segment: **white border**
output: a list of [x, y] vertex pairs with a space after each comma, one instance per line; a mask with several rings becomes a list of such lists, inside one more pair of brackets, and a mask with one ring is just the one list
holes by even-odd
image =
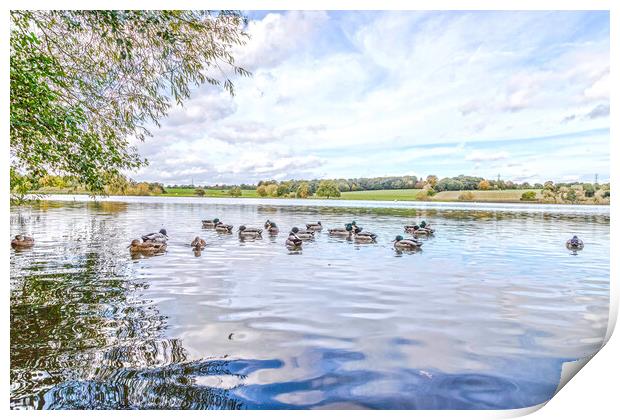
[[[81, 9], [112, 8], [163, 9], [173, 7], [181, 9], [210, 9], [273, 10], [292, 9], [319, 10], [574, 10], [611, 10], [611, 65], [612, 70], [611, 121], [611, 162], [615, 161], [618, 154], [618, 145], [615, 137], [620, 111], [617, 107], [618, 82], [620, 31], [620, 2], [608, 0], [497, 0], [493, 1], [473, 0], [438, 0], [432, 1], [394, 0], [372, 1], [364, 0], [352, 1], [302, 0], [285, 2], [281, 0], [263, 0], [259, 2], [247, 0], [194, 1], [178, 0], [173, 3], [161, 0], [109, 1], [37, 1], [25, 0], [4, 6], [1, 22], [2, 62], [8, 65], [9, 57], [8, 9]], [[614, 382], [620, 364], [615, 356], [620, 353], [620, 345], [617, 337], [613, 337], [608, 343], [578, 375], [578, 379], [570, 381], [545, 407], [534, 414], [534, 418], [552, 419], [594, 416], [598, 419], [615, 418], [618, 412]], [[9, 130], [8, 126], [9, 102], [9, 66], [3, 66], [2, 100], [0, 104], [3, 117], [1, 122], [4, 135], [5, 153], [1, 154], [0, 188], [2, 204], [0, 208], [5, 221], [9, 221], [8, 182]], [[536, 407], [522, 410], [449, 412], [443, 411], [391, 411], [380, 414], [392, 417], [442, 418], [449, 417], [472, 418], [500, 418], [517, 416], [536, 411]], [[9, 308], [9, 284], [7, 276], [1, 285], [5, 299], [3, 310], [5, 326], [2, 330], [2, 354], [4, 363], [3, 370], [5, 381], [9, 376]], [[304, 417], [315, 416], [316, 412], [305, 411], [295, 412], [255, 412], [240, 413], [232, 412], [208, 413], [209, 416], [246, 416], [269, 418], [289, 416]], [[611, 322], [607, 335], [609, 339], [617, 318], [618, 300], [617, 273], [618, 265], [612, 258], [611, 265]], [[87, 412], [88, 416], [167, 417], [170, 413], [157, 411], [137, 412]], [[620, 247], [615, 240], [618, 236], [615, 221], [618, 214], [615, 204], [618, 200], [614, 193], [611, 210], [611, 255], [620, 255]], [[37, 415], [72, 417], [83, 416], [85, 412], [39, 412]], [[8, 273], [8, 245], [0, 260], [0, 265], [4, 273]], [[610, 170], [610, 178], [613, 185], [617, 185], [619, 168], [612, 166]], [[319, 412], [320, 416], [334, 417], [348, 414], [337, 411]], [[203, 416], [208, 414], [201, 412], [184, 412], [182, 416]], [[8, 238], [8, 225], [2, 224], [2, 238]], [[372, 411], [354, 414], [362, 417], [373, 416]], [[32, 414], [10, 411], [12, 417]], [[5, 402], [8, 410], [8, 388]]]

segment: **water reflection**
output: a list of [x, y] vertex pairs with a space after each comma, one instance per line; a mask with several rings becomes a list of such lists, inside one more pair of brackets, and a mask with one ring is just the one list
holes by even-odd
[[[553, 395], [563, 362], [589, 355], [600, 346], [606, 330], [609, 295], [609, 214], [565, 213], [447, 209], [375, 209], [197, 203], [177, 204], [164, 201], [157, 203], [61, 203], [11, 209], [11, 233], [32, 232], [37, 243], [31, 250], [11, 252], [11, 408], [515, 408], [541, 403]], [[359, 244], [319, 232], [297, 252], [286, 249], [283, 235], [251, 241], [201, 228], [201, 219], [224, 216], [231, 225], [261, 226], [266, 218], [275, 221], [282, 231], [320, 219], [326, 228], [353, 220], [378, 235], [377, 243]], [[126, 247], [130, 238], [166, 226], [170, 237], [166, 254], [133, 260]], [[418, 238], [425, 243], [421, 252], [394, 250], [392, 241], [407, 223], [428, 219], [438, 228], [435, 236]], [[587, 246], [575, 256], [565, 249], [565, 240], [572, 233], [584, 238]], [[200, 233], [208, 246], [197, 256], [188, 244]]]

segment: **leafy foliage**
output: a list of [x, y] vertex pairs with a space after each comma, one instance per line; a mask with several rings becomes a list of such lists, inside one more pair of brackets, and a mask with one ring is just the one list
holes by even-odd
[[239, 197], [242, 195], [242, 191], [240, 187], [236, 186], [236, 187], [231, 188], [228, 192], [229, 195], [233, 197]]
[[222, 86], [233, 94], [232, 74], [249, 75], [247, 71], [235, 65], [230, 49], [245, 42], [244, 18], [237, 12], [169, 11], [79, 11], [11, 11], [10, 64], [10, 141], [12, 166], [17, 170], [39, 177], [52, 173], [73, 175], [93, 193], [102, 193], [108, 181], [123, 170], [134, 169], [147, 164], [130, 144], [131, 139], [143, 140], [151, 134], [146, 126], [157, 123], [166, 114], [173, 102], [180, 104], [189, 97], [191, 86], [206, 83]]
[[534, 191], [527, 191], [523, 193], [521, 197], [521, 201], [535, 201], [536, 199], [536, 192]]
[[316, 191], [316, 195], [320, 197], [324, 197], [328, 198], [333, 197], [340, 197], [341, 195], [340, 191], [336, 182], [328, 180], [324, 180], [320, 182], [318, 187]]

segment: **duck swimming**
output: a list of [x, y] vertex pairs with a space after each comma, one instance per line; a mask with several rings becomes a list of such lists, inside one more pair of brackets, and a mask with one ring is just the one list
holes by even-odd
[[141, 242], [137, 239], [134, 239], [128, 247], [131, 253], [153, 254], [165, 251], [167, 246], [165, 242], [159, 242], [147, 241]]
[[294, 227], [289, 234], [285, 242], [285, 245], [290, 249], [301, 249], [303, 241], [296, 235], [299, 231], [299, 229], [295, 227]]
[[16, 235], [14, 239], [11, 242], [11, 246], [14, 248], [28, 248], [33, 246], [34, 244], [34, 239], [31, 237], [26, 236], [22, 235]]
[[306, 225], [306, 229], [312, 231], [320, 231], [324, 228], [323, 227], [320, 221], [319, 221], [315, 223], [307, 223]]
[[352, 224], [347, 224], [346, 223], [345, 228], [333, 228], [328, 230], [329, 235], [336, 236], [346, 237], [350, 237], [352, 234], [353, 228]]
[[278, 227], [277, 227], [276, 223], [269, 220], [267, 220], [264, 226], [267, 231], [270, 235], [277, 235], [279, 231]]
[[417, 225], [407, 225], [409, 226], [405, 226], [405, 232], [411, 233], [415, 236], [424, 235], [432, 235], [433, 232], [429, 229], [423, 228]]
[[224, 224], [220, 221], [219, 220], [215, 227], [215, 230], [220, 233], [232, 233], [233, 225], [226, 225]]
[[577, 235], [574, 235], [572, 238], [566, 241], [566, 246], [568, 249], [575, 250], [579, 250], [583, 249], [584, 245], [583, 240], [579, 239]]
[[206, 241], [198, 236], [197, 236], [190, 244], [193, 249], [198, 251], [203, 250], [206, 246]]
[[145, 242], [149, 242], [166, 243], [168, 239], [167, 233], [166, 229], [161, 228], [159, 232], [155, 233], [150, 233], [142, 236], [142, 240]]
[[308, 230], [301, 230], [295, 227], [292, 230], [299, 239], [304, 240], [310, 240], [314, 239], [314, 231]]
[[249, 239], [255, 239], [262, 238], [262, 229], [254, 228], [247, 228], [246, 226], [242, 225], [239, 228], [238, 233], [240, 238]]
[[415, 239], [404, 239], [401, 235], [397, 235], [394, 241], [394, 247], [399, 250], [416, 249], [420, 248], [422, 246], [422, 242], [418, 241]]
[[202, 220], [202, 227], [205, 228], [213, 228], [221, 221], [217, 218], [216, 218], [212, 220]]
[[369, 232], [358, 232], [353, 235], [353, 237], [354, 241], [359, 242], [364, 242], [366, 243], [375, 242], [377, 235], [373, 233]]

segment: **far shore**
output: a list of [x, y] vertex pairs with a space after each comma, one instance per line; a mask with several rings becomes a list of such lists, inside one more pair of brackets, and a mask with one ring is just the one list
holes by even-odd
[[[608, 206], [608, 203], [581, 202], [569, 203], [561, 203], [545, 202], [541, 200], [540, 191], [535, 189], [520, 190], [499, 190], [449, 191], [437, 193], [434, 197], [423, 200], [416, 199], [416, 195], [422, 190], [404, 189], [402, 190], [374, 190], [347, 192], [342, 192], [340, 197], [318, 197], [314, 196], [303, 199], [295, 199], [306, 201], [322, 200], [339, 201], [374, 201], [393, 202], [446, 203], [530, 204], [559, 205], [579, 205], [586, 206], [599, 205]], [[190, 197], [207, 200], [215, 198], [244, 199], [250, 198], [259, 199], [268, 199], [291, 200], [295, 198], [283, 197], [260, 197], [255, 190], [242, 190], [241, 196], [237, 197], [230, 196], [226, 190], [205, 189], [205, 196], [198, 197], [192, 189], [180, 189], [168, 188], [167, 193], [159, 194], [142, 195], [142, 197], [171, 197], [169, 198]], [[61, 195], [90, 195], [86, 192], [66, 190], [50, 191], [50, 189], [36, 192], [33, 194], [42, 194], [46, 196]], [[536, 199], [525, 201], [520, 199], [522, 194], [527, 191], [532, 191], [536, 193]], [[461, 194], [471, 192], [471, 199], [460, 199]], [[140, 195], [126, 195], [118, 197], [141, 197]]]

